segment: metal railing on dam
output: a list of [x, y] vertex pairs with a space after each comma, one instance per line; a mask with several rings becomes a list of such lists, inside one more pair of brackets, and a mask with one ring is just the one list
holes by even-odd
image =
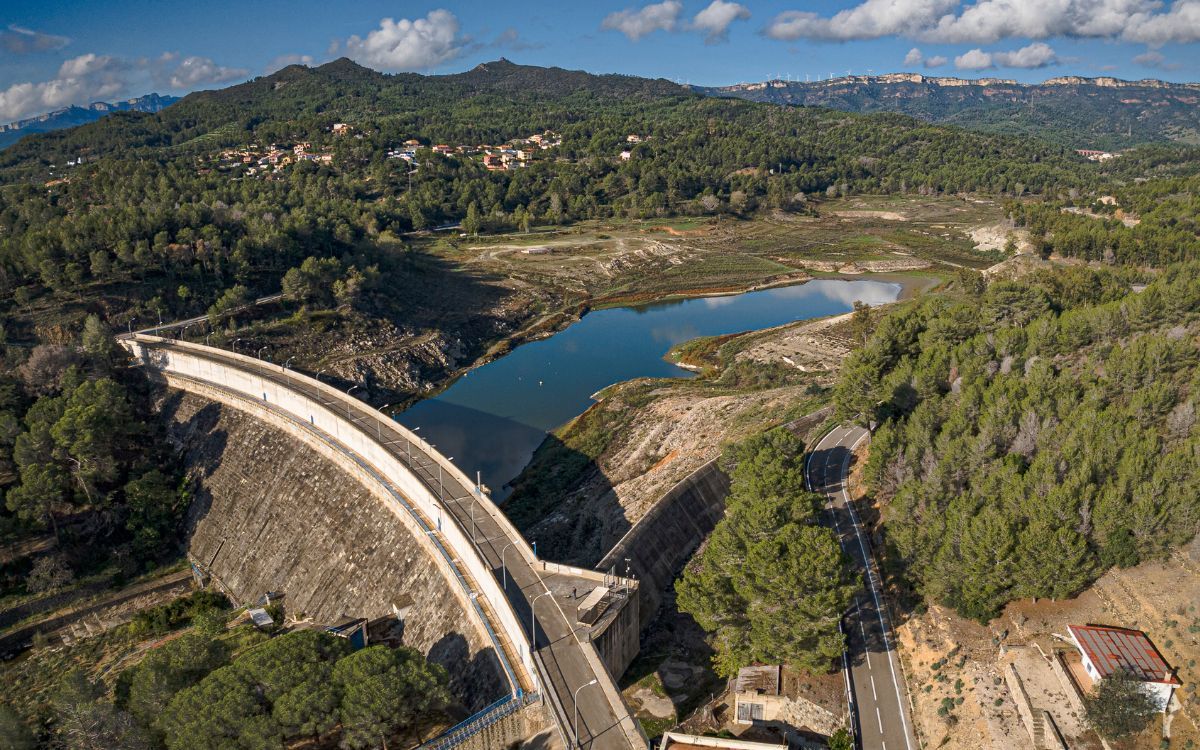
[[220, 349], [137, 333], [120, 338], [141, 365], [161, 374], [170, 385], [230, 404], [310, 443], [323, 442], [324, 453], [390, 503], [395, 515], [405, 523], [419, 546], [439, 564], [468, 615], [493, 644], [514, 697], [534, 691], [546, 696], [549, 710], [566, 744], [592, 748], [646, 748], [646, 739], [628, 711], [613, 680], [586, 634], [581, 639], [573, 616], [568, 616], [546, 581], [568, 574], [549, 572], [520, 533], [479, 487], [451, 462], [409, 430], [347, 393], [278, 365]]

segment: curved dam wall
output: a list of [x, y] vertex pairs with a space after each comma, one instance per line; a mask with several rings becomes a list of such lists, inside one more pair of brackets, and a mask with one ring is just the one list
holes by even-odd
[[[403, 526], [415, 551], [429, 559], [460, 607], [459, 628], [472, 628], [489, 643], [502, 670], [507, 696], [542, 698], [565, 744], [585, 743], [594, 750], [645, 747], [645, 737], [630, 714], [591, 637], [607, 622], [602, 616], [589, 631], [578, 626], [590, 623], [564, 598], [581, 583], [608, 604], [604, 611], [614, 616], [635, 599], [620, 593], [637, 589], [636, 582], [593, 574], [603, 584], [565, 570], [553, 571], [534, 557], [531, 547], [493, 502], [444, 456], [402, 426], [345, 392], [272, 363], [200, 345], [138, 333], [119, 337], [138, 362], [172, 387], [230, 406], [301, 443], [359, 483], [376, 505]], [[249, 533], [242, 545], [249, 547], [254, 528], [271, 524], [250, 508], [237, 529]], [[288, 558], [288, 552], [279, 550], [270, 567], [292, 563], [317, 571], [320, 561]], [[524, 627], [536, 612], [541, 644], [533, 653]], [[363, 561], [379, 549], [380, 539], [356, 538], [367, 549]], [[363, 509], [362, 503], [340, 502], [340, 513], [352, 515]], [[598, 684], [585, 701], [574, 702], [580, 688]], [[316, 603], [326, 594], [310, 586], [305, 600]], [[277, 467], [259, 464], [248, 470], [270, 476]], [[438, 596], [415, 585], [413, 599]], [[537, 598], [553, 593], [558, 590], [545, 606], [535, 609]], [[293, 528], [301, 536], [312, 517]], [[222, 553], [219, 541], [213, 553], [214, 565]], [[623, 647], [627, 640], [613, 636]], [[626, 655], [620, 648], [612, 656]]]
[[630, 574], [640, 582], [638, 589], [640, 625], [643, 629], [655, 616], [663, 596], [694, 551], [712, 531], [723, 515], [730, 484], [729, 477], [719, 469], [715, 460], [704, 465], [678, 483], [658, 500], [647, 514], [640, 519], [605, 556], [597, 565], [598, 569], [624, 575], [628, 564]]
[[481, 708], [507, 692], [507, 682], [489, 639], [471, 621], [442, 572], [404, 524], [358, 481], [316, 450], [248, 412], [208, 395], [172, 390], [160, 405], [195, 480], [195, 496], [188, 515], [188, 552], [239, 605], [256, 601], [268, 591], [282, 593], [289, 617], [308, 619], [319, 625], [336, 623], [343, 615], [374, 618], [393, 614], [393, 607], [410, 607], [404, 616], [403, 641], [448, 669], [453, 696], [470, 711]]
[[[354, 413], [365, 405], [334, 388], [243, 355], [180, 342], [159, 346], [160, 339], [140, 335], [121, 341], [139, 361], [165, 378], [169, 385], [230, 405], [306, 444], [359, 481], [391, 515], [407, 529], [418, 550], [434, 561], [467, 616], [464, 620], [491, 639], [512, 692], [534, 690], [536, 671], [524, 630], [494, 575], [478, 554], [464, 529], [443, 509], [435, 496], [402, 462], [375, 439], [375, 426]], [[426, 458], [439, 466], [447, 481], [469, 489], [471, 483], [459, 469], [434, 451], [426, 451]], [[532, 561], [532, 552], [505, 517], [502, 521], [520, 543], [514, 551]], [[255, 370], [265, 368], [288, 379], [283, 383], [257, 375]], [[414, 444], [418, 439], [399, 425], [388, 426]]]

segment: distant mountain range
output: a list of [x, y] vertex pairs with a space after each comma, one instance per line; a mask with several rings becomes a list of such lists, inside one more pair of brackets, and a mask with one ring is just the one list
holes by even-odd
[[112, 103], [104, 102], [95, 102], [85, 107], [73, 106], [7, 124], [0, 125], [0, 149], [7, 147], [29, 134], [46, 132], [73, 127], [95, 121], [115, 111], [157, 112], [177, 101], [178, 97], [160, 95], [153, 93], [141, 97]]
[[996, 78], [964, 79], [903, 73], [876, 76], [848, 76], [813, 82], [775, 80], [721, 87], [689, 87], [703, 94], [790, 105], [815, 106], [858, 112], [895, 111], [932, 122], [991, 132], [1040, 137], [1077, 149], [1118, 149], [1142, 143], [1169, 141], [1199, 144], [1200, 136], [1200, 83], [1170, 83], [1157, 80], [1126, 81], [1113, 78], [1058, 77], [1036, 85]]

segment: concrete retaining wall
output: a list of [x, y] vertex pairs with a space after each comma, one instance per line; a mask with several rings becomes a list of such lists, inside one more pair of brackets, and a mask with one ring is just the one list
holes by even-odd
[[600, 570], [626, 574], [626, 558], [631, 576], [639, 580], [640, 624], [643, 628], [652, 620], [662, 600], [662, 594], [670, 586], [693, 552], [711, 532], [724, 513], [725, 501], [729, 491], [729, 479], [712, 460], [681, 481], [659, 499], [645, 516], [639, 520], [598, 564]]

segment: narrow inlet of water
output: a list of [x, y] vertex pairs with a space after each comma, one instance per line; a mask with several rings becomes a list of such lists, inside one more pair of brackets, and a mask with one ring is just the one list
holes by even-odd
[[478, 471], [498, 501], [508, 495], [506, 483], [516, 478], [548, 433], [590, 407], [592, 394], [614, 383], [640, 377], [692, 377], [691, 373], [663, 359], [670, 347], [693, 338], [760, 329], [850, 311], [855, 301], [875, 305], [896, 301], [903, 287], [897, 282], [828, 279], [734, 295], [697, 298], [591, 312], [573, 325], [545, 339], [524, 344], [503, 357], [470, 372], [436, 397], [421, 401], [399, 415], [398, 420], [450, 457], [473, 479]]

